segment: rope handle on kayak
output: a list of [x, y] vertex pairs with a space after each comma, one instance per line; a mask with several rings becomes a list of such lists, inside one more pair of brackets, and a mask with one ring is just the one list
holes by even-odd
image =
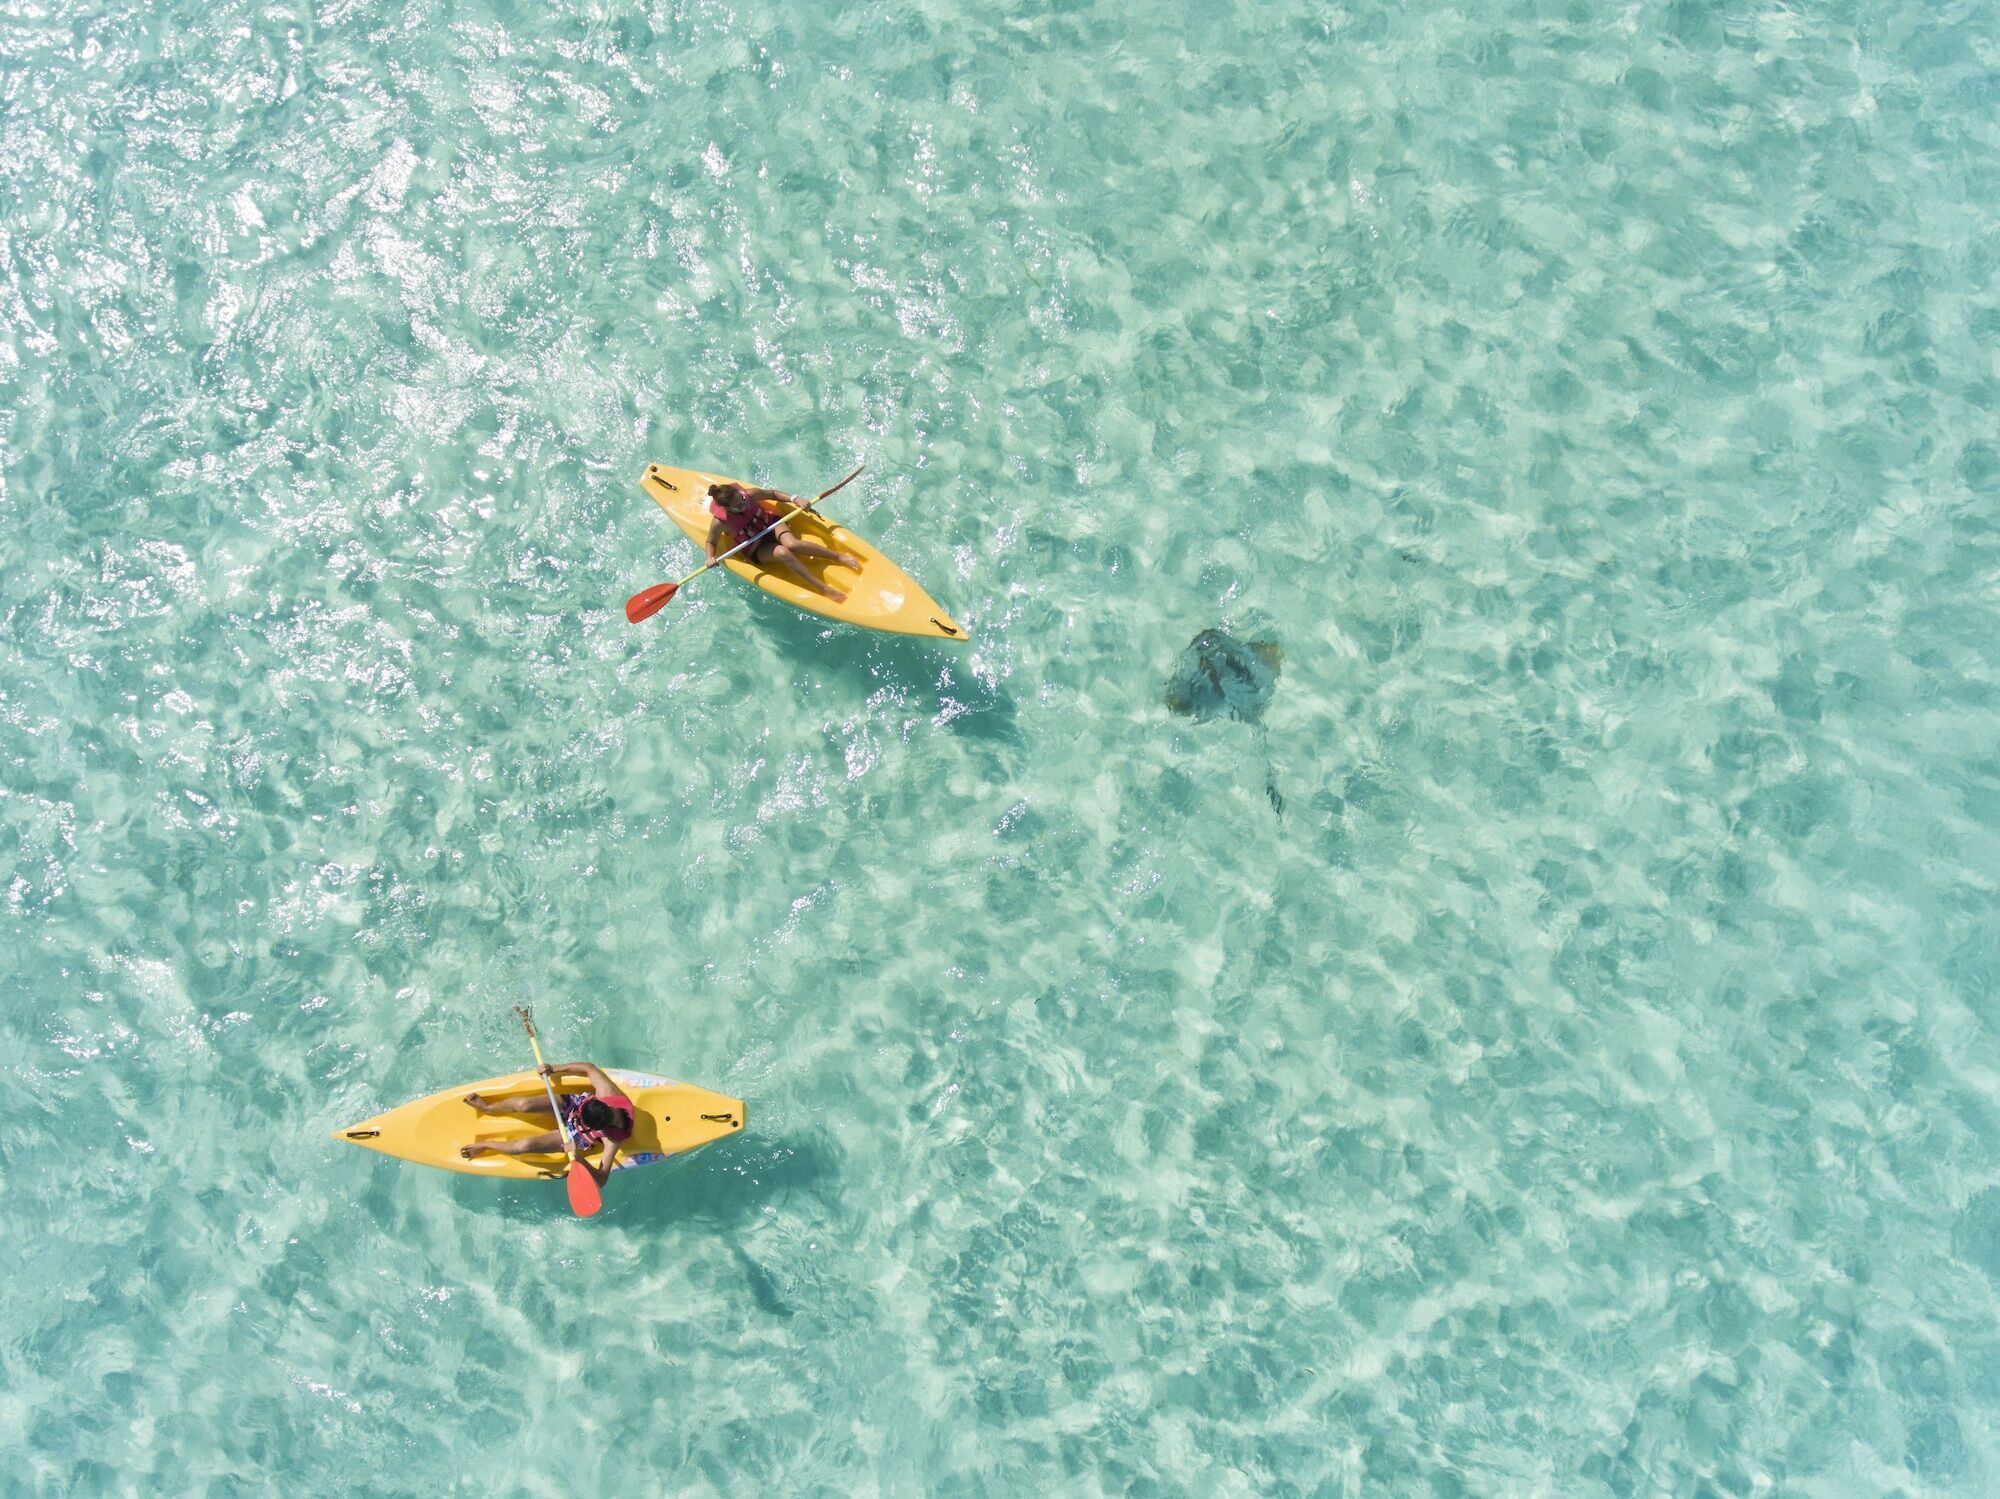
[[360, 1140], [376, 1138], [381, 1132], [377, 1129], [356, 1129], [345, 1132], [345, 1138], [352, 1140]]

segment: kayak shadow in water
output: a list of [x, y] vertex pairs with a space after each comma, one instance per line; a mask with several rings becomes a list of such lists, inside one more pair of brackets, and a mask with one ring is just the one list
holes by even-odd
[[1284, 802], [1276, 784], [1263, 716], [1276, 688], [1283, 655], [1275, 641], [1241, 641], [1220, 627], [1199, 631], [1177, 661], [1165, 687], [1164, 702], [1172, 713], [1191, 718], [1198, 724], [1226, 718], [1255, 727], [1265, 760], [1265, 792], [1278, 818], [1283, 818]]
[[1019, 748], [1023, 742], [1015, 699], [1002, 683], [984, 681], [970, 669], [965, 646], [875, 634], [845, 626], [832, 626], [789, 610], [790, 618], [774, 626], [774, 638], [800, 673], [851, 689], [855, 709], [886, 686], [911, 718], [920, 716], [958, 736], [996, 748]]
[[[736, 1229], [759, 1219], [766, 1207], [782, 1207], [798, 1191], [812, 1195], [836, 1176], [835, 1152], [817, 1135], [789, 1136], [757, 1133], [757, 1103], [747, 1101], [750, 1123], [747, 1131], [702, 1149], [676, 1170], [674, 1163], [631, 1172], [625, 1214], [651, 1232], [672, 1223], [699, 1223], [714, 1229]], [[629, 1185], [614, 1178], [612, 1187]]]

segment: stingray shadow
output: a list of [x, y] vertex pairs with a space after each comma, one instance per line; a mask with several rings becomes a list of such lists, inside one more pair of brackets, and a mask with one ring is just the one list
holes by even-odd
[[1228, 719], [1254, 728], [1265, 765], [1265, 793], [1274, 812], [1281, 821], [1286, 807], [1270, 759], [1264, 716], [1281, 675], [1282, 651], [1274, 640], [1241, 640], [1220, 627], [1201, 630], [1177, 659], [1164, 688], [1164, 702], [1170, 712], [1200, 725]]
[[1281, 672], [1282, 650], [1273, 640], [1240, 640], [1222, 628], [1200, 630], [1177, 660], [1164, 689], [1164, 701], [1170, 711], [1200, 724], [1225, 718], [1260, 726]]

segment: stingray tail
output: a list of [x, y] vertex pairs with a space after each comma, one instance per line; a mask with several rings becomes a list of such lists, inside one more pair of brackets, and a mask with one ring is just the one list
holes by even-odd
[[1266, 795], [1278, 818], [1282, 819], [1284, 812], [1284, 800], [1278, 789], [1275, 778], [1275, 771], [1271, 761], [1268, 740], [1268, 730], [1260, 723], [1259, 728], [1260, 745], [1265, 759], [1266, 777]]

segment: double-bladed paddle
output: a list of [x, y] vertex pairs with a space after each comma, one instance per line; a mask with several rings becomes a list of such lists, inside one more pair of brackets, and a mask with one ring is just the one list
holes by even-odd
[[547, 1073], [529, 1007], [517, 1006], [515, 1012], [526, 1029], [546, 1091], [568, 1154], [567, 1182], [569, 1203], [577, 1217], [593, 1216], [602, 1208], [602, 1197], [599, 1183], [588, 1165], [578, 1157], [573, 1135], [563, 1117], [552, 1082]]
[[702, 574], [741, 552], [754, 547], [797, 514], [810, 510], [818, 503], [847, 485], [863, 471], [863, 464], [838, 483], [822, 492], [812, 501], [797, 505], [761, 532], [731, 548], [680, 580], [654, 585], [631, 596], [625, 606], [628, 621], [637, 624], [659, 611], [684, 587]]

